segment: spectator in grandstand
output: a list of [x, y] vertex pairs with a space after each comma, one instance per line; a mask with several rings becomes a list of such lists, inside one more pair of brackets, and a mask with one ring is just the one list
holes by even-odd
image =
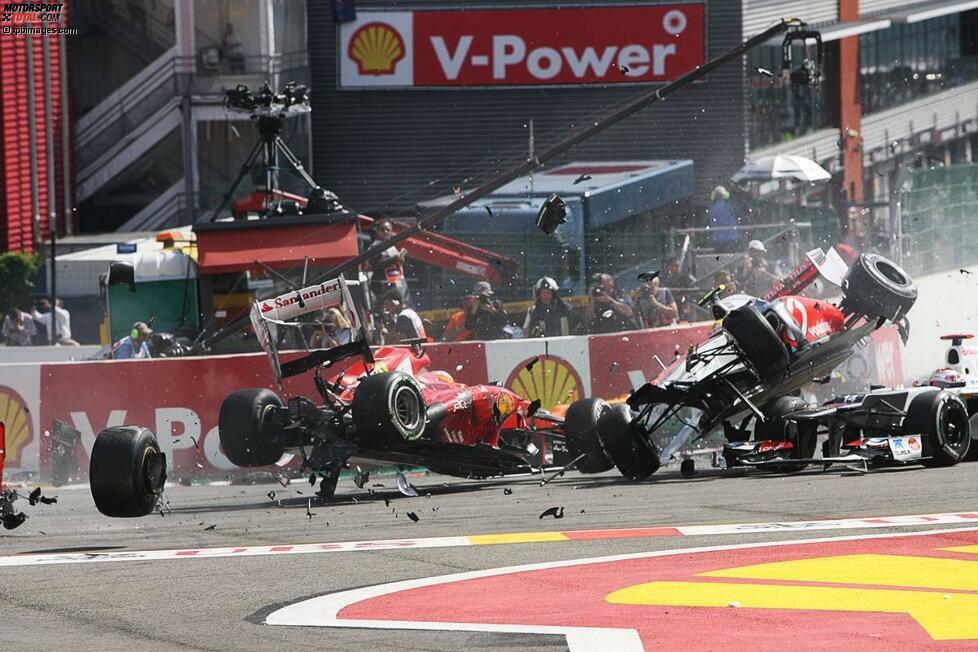
[[[393, 286], [397, 289], [405, 305], [411, 305], [411, 298], [404, 271], [404, 263], [407, 257], [407, 251], [392, 246], [382, 249], [378, 256], [372, 259], [368, 264], [371, 271], [369, 286], [376, 300], [378, 306], [382, 304], [387, 289]], [[382, 220], [373, 225], [371, 247], [378, 247], [383, 246], [378, 244], [390, 239], [394, 234], [393, 223], [389, 220]]]
[[7, 346], [29, 346], [33, 344], [37, 331], [34, 321], [31, 316], [27, 313], [14, 306], [9, 309], [3, 321], [2, 330], [3, 339]]
[[345, 318], [341, 311], [336, 308], [328, 308], [323, 315], [323, 323], [321, 327], [312, 333], [309, 343], [309, 348], [331, 348], [350, 343], [353, 335], [349, 321]]
[[406, 340], [427, 339], [427, 334], [423, 323], [416, 311], [404, 305], [403, 299], [396, 287], [390, 287], [383, 297], [383, 312], [381, 322], [381, 333], [383, 343], [388, 344], [400, 342]]
[[758, 297], [765, 293], [779, 278], [773, 273], [765, 257], [767, 250], [763, 242], [759, 240], [752, 240], [749, 244], [747, 250], [747, 257], [740, 271], [738, 282], [738, 286], [742, 292]]
[[604, 273], [595, 273], [591, 279], [592, 283], [589, 292], [591, 300], [588, 312], [588, 333], [608, 333], [629, 330], [634, 330], [638, 328], [634, 306], [629, 296], [617, 289], [611, 275]]
[[507, 332], [508, 318], [500, 301], [495, 296], [490, 283], [483, 281], [475, 283], [469, 293], [462, 298], [461, 310], [451, 316], [442, 336], [442, 341], [492, 340], [510, 337]]
[[656, 271], [641, 273], [637, 279], [642, 283], [636, 291], [634, 302], [642, 325], [646, 328], [652, 328], [669, 325], [676, 322], [679, 314], [677, 303], [669, 288], [660, 287], [660, 272]]
[[149, 339], [153, 332], [145, 322], [137, 322], [133, 324], [132, 329], [129, 335], [121, 339], [113, 345], [110, 357], [117, 360], [124, 359], [141, 359], [150, 358], [151, 354], [148, 345]]
[[572, 335], [574, 318], [571, 310], [559, 295], [559, 285], [553, 278], [543, 277], [533, 286], [534, 304], [528, 309], [523, 328], [526, 337], [541, 337]]
[[736, 229], [738, 222], [732, 206], [729, 202], [730, 194], [723, 185], [717, 185], [710, 194], [711, 203], [708, 223], [713, 232], [714, 248], [717, 253], [730, 253], [737, 251], [738, 235]]

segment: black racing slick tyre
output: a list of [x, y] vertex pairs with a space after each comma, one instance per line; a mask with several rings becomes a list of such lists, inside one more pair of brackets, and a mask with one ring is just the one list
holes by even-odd
[[267, 389], [248, 388], [234, 391], [223, 400], [219, 415], [219, 437], [224, 453], [233, 464], [242, 467], [257, 467], [272, 465], [281, 458], [285, 449], [283, 433], [267, 426], [267, 415], [270, 408], [282, 407], [282, 401], [275, 393]]
[[[765, 417], [765, 422], [756, 421], [754, 432], [754, 437], [756, 441], [775, 440], [779, 441], [790, 440], [793, 445], [791, 458], [799, 459], [812, 459], [815, 453], [817, 440], [817, 425], [813, 422], [799, 422], [796, 427], [789, 428], [789, 422], [785, 419], [786, 415], [808, 408], [808, 404], [800, 397], [783, 396], [764, 405], [761, 411]], [[768, 466], [767, 469], [775, 472], [788, 473], [801, 471], [809, 465], [806, 461]]]
[[166, 460], [153, 433], [147, 428], [135, 426], [123, 426], [104, 429], [95, 439], [90, 458], [90, 487], [96, 507], [102, 514], [112, 517], [140, 517], [152, 513], [158, 502], [164, 487], [166, 476]]
[[417, 440], [424, 432], [426, 424], [426, 406], [420, 387], [413, 377], [403, 372], [397, 371], [366, 376], [355, 389], [352, 404], [352, 414], [355, 427], [360, 436], [371, 440], [392, 443]]
[[596, 428], [600, 416], [611, 407], [602, 399], [592, 398], [576, 401], [571, 404], [566, 413], [564, 421], [564, 433], [570, 459], [574, 459], [583, 454], [583, 458], [577, 463], [576, 468], [583, 473], [599, 473], [610, 470], [614, 465], [602, 447]]
[[784, 372], [788, 367], [789, 359], [787, 350], [772, 326], [753, 305], [748, 304], [731, 311], [723, 320], [722, 326], [724, 330], [742, 354], [746, 362], [760, 380], [765, 381], [776, 377]]
[[660, 466], [659, 451], [647, 441], [634, 422], [629, 407], [623, 404], [612, 406], [601, 415], [597, 424], [597, 431], [604, 449], [610, 459], [626, 479], [634, 481], [644, 480], [651, 476]]
[[908, 273], [892, 261], [876, 254], [861, 254], [851, 267], [843, 282], [845, 296], [841, 308], [848, 313], [861, 314], [871, 318], [884, 318], [891, 321], [897, 321], [909, 311], [917, 299], [917, 288]]
[[926, 466], [943, 467], [955, 465], [966, 457], [971, 443], [971, 433], [968, 413], [964, 403], [952, 393], [942, 390], [917, 395], [909, 405], [903, 426], [903, 433], [907, 435], [923, 435], [929, 439], [931, 457], [921, 461]]

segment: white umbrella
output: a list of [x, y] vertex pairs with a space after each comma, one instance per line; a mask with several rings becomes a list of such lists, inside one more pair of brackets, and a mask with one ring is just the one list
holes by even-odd
[[793, 178], [805, 182], [814, 182], [827, 180], [831, 178], [831, 174], [815, 162], [805, 157], [779, 154], [772, 156], [768, 156], [749, 162], [732, 177], [733, 182], [740, 183], [747, 181], [765, 181], [782, 178]]

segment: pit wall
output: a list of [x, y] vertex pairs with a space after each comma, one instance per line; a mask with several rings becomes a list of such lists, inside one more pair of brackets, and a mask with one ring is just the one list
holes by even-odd
[[[16, 364], [0, 365], [0, 417], [7, 425], [6, 477], [40, 471], [42, 479], [50, 479], [53, 419], [61, 419], [81, 432], [81, 446], [76, 448], [79, 469], [84, 473], [88, 467], [88, 455], [97, 434], [106, 427], [127, 424], [148, 426], [155, 432], [168, 458], [170, 476], [184, 478], [225, 476], [236, 470], [220, 449], [217, 427], [220, 404], [228, 393], [242, 387], [273, 387], [269, 365], [263, 354], [148, 360]], [[523, 340], [432, 344], [426, 347], [434, 369], [448, 370], [456, 380], [470, 384], [500, 382], [530, 399], [540, 399], [544, 408], [591, 396], [619, 398], [658, 374], [661, 368], [654, 355], [668, 365], [676, 352], [704, 339], [713, 326], [710, 322], [676, 327], [605, 335]], [[902, 378], [900, 341], [893, 330], [886, 330], [874, 334], [871, 342], [837, 370], [833, 384], [818, 388], [820, 392], [842, 393], [859, 390], [871, 382], [893, 383]], [[285, 380], [284, 394], [315, 395], [310, 373]]]
[[937, 368], [942, 367], [949, 342], [939, 340], [940, 335], [956, 333], [971, 333], [978, 336], [978, 265], [915, 278], [918, 289], [918, 299], [908, 315], [910, 326], [910, 337], [906, 347], [904, 364], [907, 382], [927, 377]]

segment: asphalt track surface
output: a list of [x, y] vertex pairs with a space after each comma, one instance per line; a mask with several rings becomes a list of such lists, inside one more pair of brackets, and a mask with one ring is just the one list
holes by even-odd
[[[978, 544], [978, 521], [919, 519], [909, 525], [832, 529], [778, 526], [762, 532], [678, 535], [672, 527], [715, 524], [788, 522], [978, 511], [978, 462], [945, 469], [908, 468], [861, 473], [843, 470], [810, 470], [794, 475], [727, 473], [702, 468], [694, 478], [680, 478], [677, 469], [666, 468], [648, 482], [632, 484], [611, 473], [591, 477], [572, 472], [542, 488], [538, 478], [474, 482], [429, 475], [411, 477], [420, 497], [399, 494], [393, 477], [373, 478], [363, 491], [344, 479], [333, 504], [308, 504], [313, 491], [306, 482], [168, 488], [171, 514], [117, 521], [98, 514], [85, 487], [44, 491], [59, 498], [56, 506], [18, 504], [31, 518], [14, 532], [0, 531], [0, 646], [5, 650], [239, 649], [420, 650], [478, 649], [543, 650], [627, 648], [608, 633], [575, 646], [561, 632], [456, 631], [352, 627], [335, 628], [266, 625], [306, 599], [372, 586], [496, 568], [638, 553], [874, 535], [886, 537], [925, 530], [962, 530], [948, 539], [906, 538], [781, 547], [672, 555], [655, 560], [665, 570], [708, 558], [709, 564], [689, 572], [733, 568], [747, 561], [772, 560], [789, 548], [803, 559], [886, 550], [904, 551], [906, 544], [943, 549]], [[663, 629], [644, 638], [647, 648], [735, 648], [729, 632], [748, 637], [749, 648], [774, 649], [785, 641], [765, 638], [772, 622], [789, 623], [801, 649], [846, 647], [973, 648], [978, 640], [939, 641], [940, 628], [965, 619], [955, 612], [922, 608], [915, 620], [904, 613], [829, 614], [840, 630], [795, 612], [731, 607], [764, 606], [765, 594], [710, 606], [711, 596], [676, 589], [686, 602], [675, 607], [655, 607], [655, 620]], [[567, 611], [584, 627], [598, 626], [598, 613], [612, 603], [637, 606], [663, 603], [622, 571], [621, 585], [590, 606], [554, 579], [527, 585], [502, 579], [486, 586], [422, 596], [419, 604], [395, 595], [385, 610], [410, 610], [417, 620], [449, 618], [457, 610], [471, 620], [476, 612], [501, 607], [534, 617], [537, 611]], [[299, 554], [296, 545], [389, 540], [408, 542], [447, 537], [441, 547], [356, 548]], [[150, 550], [196, 550], [180, 558], [81, 562], [103, 555]], [[580, 584], [617, 579], [615, 566], [571, 567], [563, 572]], [[978, 593], [978, 576], [963, 552], [933, 553], [965, 559], [963, 569], [945, 573], [966, 579], [960, 591]], [[840, 561], [845, 578], [828, 578], [823, 581], [886, 584], [885, 578], [860, 579], [860, 564]], [[62, 555], [70, 563], [12, 565], [38, 555]], [[944, 595], [944, 605], [960, 605], [976, 596]], [[206, 551], [216, 547], [250, 553], [208, 557]], [[563, 519], [538, 516], [550, 507], [563, 507]], [[808, 568], [791, 569], [790, 578], [806, 581]], [[938, 622], [929, 629], [920, 629], [927, 617]], [[543, 532], [572, 532], [574, 536], [532, 534]], [[481, 535], [525, 535], [477, 539]], [[920, 571], [930, 578], [945, 571]], [[922, 578], [897, 582], [913, 586]]]

